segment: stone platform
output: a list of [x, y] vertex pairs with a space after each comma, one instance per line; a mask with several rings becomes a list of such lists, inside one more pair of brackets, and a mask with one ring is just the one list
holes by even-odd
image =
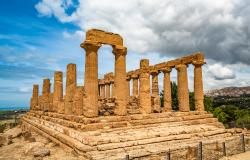
[[[234, 147], [239, 141], [239, 136], [242, 132], [242, 130], [226, 130], [223, 125], [215, 118], [210, 113], [197, 111], [189, 112], [176, 112], [154, 113], [144, 115], [142, 114], [138, 114], [123, 116], [105, 116], [93, 118], [88, 118], [81, 116], [74, 116], [50, 112], [32, 111], [22, 118], [22, 124], [24, 129], [33, 130], [49, 138], [53, 141], [60, 144], [71, 148], [88, 159], [102, 159], [113, 160], [124, 159], [126, 155], [129, 155], [131, 159], [149, 159], [156, 156], [162, 160], [170, 149], [172, 157], [188, 159], [186, 156], [196, 157], [197, 145], [200, 140], [205, 144], [209, 144], [208, 151], [214, 150], [213, 155], [221, 156], [220, 148], [218, 152], [218, 145], [221, 146], [220, 143], [225, 142], [229, 145], [231, 142]], [[248, 148], [248, 140], [246, 145]]]

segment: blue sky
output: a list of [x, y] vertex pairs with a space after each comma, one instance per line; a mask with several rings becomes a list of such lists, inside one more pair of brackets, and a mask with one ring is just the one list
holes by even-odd
[[[43, 77], [49, 77], [53, 82], [53, 73], [56, 69], [65, 72], [67, 63], [76, 63], [78, 72], [78, 85], [83, 85], [84, 60], [84, 50], [80, 48], [80, 44], [84, 39], [86, 30], [92, 28], [96, 28], [121, 34], [124, 38], [125, 44], [128, 48], [127, 63], [127, 69], [128, 71], [139, 67], [139, 60], [143, 58], [149, 58], [151, 64], [155, 64], [189, 54], [196, 51], [203, 51], [206, 57], [207, 65], [203, 67], [204, 79], [204, 86], [205, 90], [230, 86], [247, 86], [250, 82], [250, 71], [249, 67], [250, 63], [250, 29], [249, 24], [250, 3], [246, 0], [241, 0], [237, 2], [233, 0], [209, 1], [203, 1], [199, 2], [192, 0], [184, 2], [180, 0], [173, 1], [159, 0], [154, 1], [144, 0], [129, 0], [125, 1], [109, 0], [32, 0], [27, 1], [13, 0], [1, 1], [0, 10], [0, 106], [28, 106], [32, 88], [32, 84], [37, 83], [41, 86]], [[99, 77], [102, 77], [104, 73], [113, 71], [114, 67], [114, 59], [110, 46], [103, 46], [99, 51]], [[193, 67], [189, 66], [189, 87], [192, 91], [193, 77]], [[176, 81], [176, 70], [172, 70], [172, 80]], [[162, 85], [162, 75], [160, 75], [160, 89]]]

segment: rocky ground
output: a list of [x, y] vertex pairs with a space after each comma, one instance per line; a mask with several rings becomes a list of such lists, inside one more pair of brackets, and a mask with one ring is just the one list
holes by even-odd
[[16, 127], [9, 130], [2, 134], [0, 134], [0, 160], [39, 160], [43, 159], [44, 160], [73, 160], [84, 159], [84, 158], [79, 156], [74, 153], [74, 151], [64, 148], [61, 147], [55, 144], [49, 140], [35, 133], [26, 132], [22, 132], [21, 128], [17, 127]]
[[235, 155], [228, 157], [224, 157], [221, 159], [219, 160], [249, 160], [250, 158], [250, 151], [247, 152]]

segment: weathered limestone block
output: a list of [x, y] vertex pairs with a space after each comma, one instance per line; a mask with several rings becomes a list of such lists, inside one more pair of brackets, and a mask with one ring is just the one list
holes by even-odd
[[194, 66], [194, 92], [195, 106], [195, 110], [200, 111], [204, 111], [204, 101], [203, 103], [204, 97], [203, 88], [202, 71], [202, 65], [206, 63], [202, 61], [193, 61], [192, 63]]
[[42, 101], [43, 111], [48, 111], [49, 109], [50, 103], [49, 99], [50, 95], [50, 89], [51, 83], [50, 85], [50, 81], [47, 77], [47, 79], [44, 79], [43, 82], [42, 98], [43, 99]]
[[75, 93], [74, 98], [74, 102], [72, 103], [74, 103], [73, 107], [73, 111], [74, 115], [78, 115], [79, 116], [83, 114], [83, 97], [85, 93], [84, 92], [84, 87], [82, 86], [78, 86]]
[[106, 32], [101, 30], [95, 29], [90, 29], [92, 30], [88, 30], [86, 34], [86, 41], [91, 41], [91, 42], [107, 44], [114, 45], [121, 45], [121, 46], [123, 45], [123, 41], [122, 37], [118, 34], [115, 34], [110, 32]]
[[140, 84], [140, 89], [139, 87], [140, 92], [139, 96], [140, 102], [140, 107], [141, 113], [146, 114], [151, 113], [151, 104], [150, 87], [150, 83], [149, 66], [149, 60], [147, 59], [142, 59], [140, 62], [140, 66], [141, 72], [139, 76]]
[[122, 46], [113, 46], [113, 52], [115, 56], [115, 64], [114, 83], [114, 96], [116, 99], [116, 107], [114, 111], [116, 115], [126, 115], [127, 111], [126, 112], [127, 98], [127, 92], [126, 73], [126, 60], [127, 48]]
[[62, 101], [63, 97], [63, 73], [60, 71], [56, 71], [54, 74], [54, 86], [53, 101], [53, 110], [54, 112], [58, 112], [58, 105], [59, 101]]
[[97, 52], [99, 48], [101, 45], [98, 43], [91, 43], [90, 41], [86, 40], [85, 42], [81, 44], [81, 47], [85, 49], [86, 53], [85, 64], [85, 74], [84, 85], [86, 93], [86, 97], [84, 97], [84, 103], [85, 110], [83, 114], [88, 117], [94, 117], [98, 116], [98, 61]]
[[99, 102], [99, 107], [98, 105], [99, 110], [99, 114], [105, 116], [107, 116], [114, 115], [115, 103], [115, 99], [113, 98], [106, 98], [104, 99], [100, 99]]
[[156, 113], [160, 113], [161, 111], [160, 100], [160, 96], [158, 95], [152, 95], [151, 99], [152, 103], [151, 101], [152, 107], [152, 112]]
[[139, 98], [134, 96], [131, 96], [129, 99], [127, 107], [128, 113], [129, 114], [139, 114], [140, 112], [140, 107]]
[[166, 68], [161, 71], [164, 73], [164, 83], [163, 81], [164, 89], [164, 106], [163, 110], [164, 112], [168, 112], [172, 110], [172, 104], [171, 89], [171, 85], [170, 76], [171, 68]]
[[74, 95], [75, 93], [77, 81], [76, 83], [76, 65], [74, 64], [68, 64], [67, 66], [66, 83], [66, 90], [64, 112], [66, 114], [72, 114], [73, 100]]
[[189, 99], [188, 82], [187, 69], [187, 65], [185, 64], [180, 64], [176, 66], [178, 79], [178, 97], [179, 111], [186, 112], [190, 111], [189, 103]]

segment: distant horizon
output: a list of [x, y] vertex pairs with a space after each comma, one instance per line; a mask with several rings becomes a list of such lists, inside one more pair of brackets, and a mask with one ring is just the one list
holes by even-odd
[[13, 110], [11, 111], [15, 110], [19, 110], [26, 109], [24, 110], [29, 109], [29, 106], [0, 106], [0, 111], [9, 110]]

